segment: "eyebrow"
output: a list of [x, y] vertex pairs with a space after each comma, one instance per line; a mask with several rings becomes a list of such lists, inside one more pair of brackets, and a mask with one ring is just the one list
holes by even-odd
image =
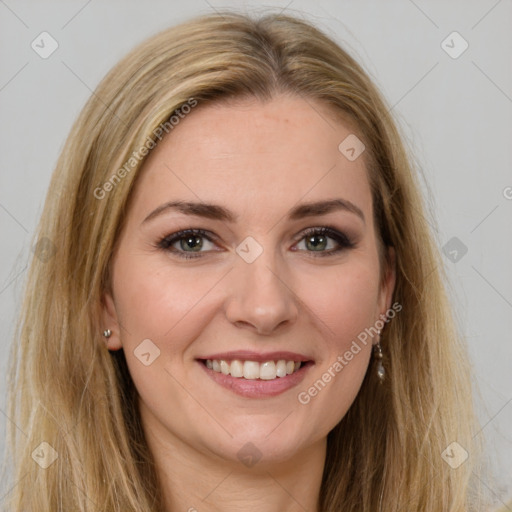
[[[143, 224], [170, 210], [177, 211], [184, 214], [233, 223], [237, 222], [238, 216], [223, 206], [201, 202], [171, 201], [161, 205], [154, 210], [144, 219]], [[365, 217], [363, 211], [353, 203], [345, 199], [337, 198], [335, 199], [304, 203], [294, 207], [288, 213], [289, 220], [298, 220], [306, 217], [324, 215], [336, 211], [346, 211], [354, 214], [361, 218], [365, 224]]]

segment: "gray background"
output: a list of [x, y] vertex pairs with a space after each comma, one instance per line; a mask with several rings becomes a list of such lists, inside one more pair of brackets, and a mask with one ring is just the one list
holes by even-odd
[[[437, 243], [446, 250], [445, 265], [450, 277], [450, 291], [460, 325], [466, 335], [474, 365], [475, 384], [480, 390], [479, 410], [488, 451], [497, 479], [483, 482], [500, 508], [512, 496], [512, 319], [512, 149], [512, 4], [510, 0], [450, 1], [401, 0], [385, 1], [321, 1], [223, 2], [219, 0], [188, 0], [185, 6], [173, 1], [129, 1], [69, 0], [65, 2], [0, 0], [0, 236], [0, 329], [2, 336], [0, 347], [0, 435], [5, 432], [5, 372], [15, 316], [18, 308], [34, 231], [56, 159], [74, 119], [102, 76], [132, 47], [154, 33], [194, 15], [232, 6], [243, 12], [256, 12], [267, 6], [292, 14], [301, 12], [338, 41], [361, 62], [385, 95], [421, 170], [424, 190], [432, 205]], [[44, 60], [30, 46], [42, 31], [48, 31], [60, 47]], [[450, 57], [441, 44], [454, 31], [458, 31], [470, 46], [457, 58]], [[451, 37], [447, 41], [452, 53], [462, 48], [461, 42]], [[0, 500], [16, 482], [9, 481], [0, 490]], [[461, 258], [460, 243], [468, 249]]]

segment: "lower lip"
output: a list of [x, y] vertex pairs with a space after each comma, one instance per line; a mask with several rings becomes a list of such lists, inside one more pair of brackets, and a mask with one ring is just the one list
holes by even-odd
[[276, 396], [292, 388], [300, 383], [304, 378], [312, 363], [308, 362], [302, 366], [295, 372], [284, 377], [280, 377], [270, 380], [237, 378], [209, 369], [202, 361], [198, 361], [198, 363], [212, 380], [229, 390], [241, 396], [249, 398], [264, 398]]

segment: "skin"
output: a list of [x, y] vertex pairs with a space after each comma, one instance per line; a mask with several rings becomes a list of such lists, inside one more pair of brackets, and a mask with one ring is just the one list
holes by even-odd
[[[394, 263], [385, 273], [385, 284], [379, 288], [378, 244], [373, 220], [372, 199], [363, 158], [350, 162], [337, 147], [352, 131], [348, 125], [334, 120], [324, 104], [291, 96], [280, 96], [264, 103], [255, 99], [198, 106], [153, 149], [141, 172], [112, 261], [112, 293], [105, 293], [104, 323], [114, 332], [106, 344], [111, 351], [123, 347], [131, 375], [138, 391], [141, 417], [169, 510], [210, 511], [252, 510], [277, 511], [316, 510], [325, 458], [327, 433], [341, 420], [356, 397], [369, 364], [372, 340], [306, 405], [299, 403], [297, 393], [308, 389], [348, 349], [359, 333], [371, 326], [390, 308], [395, 279]], [[195, 359], [209, 354], [242, 349], [260, 352], [287, 350], [307, 355], [314, 362], [301, 384], [275, 397], [243, 398], [213, 381]], [[184, 259], [157, 246], [161, 238], [185, 228], [201, 228], [215, 234], [219, 240], [204, 241], [200, 259]], [[240, 216], [236, 223], [191, 216], [169, 210], [143, 224], [148, 214], [166, 202], [176, 199], [220, 204]], [[329, 256], [320, 257], [301, 235], [303, 229], [328, 225], [350, 236], [356, 245]], [[334, 198], [348, 199], [362, 210], [365, 220], [346, 210], [295, 220], [287, 219], [287, 212], [299, 203]], [[236, 253], [236, 247], [249, 235], [263, 247], [263, 253], [250, 265]], [[147, 367], [133, 353], [144, 339], [151, 339], [161, 354]], [[262, 458], [251, 467], [242, 464], [236, 454], [249, 441], [256, 447]], [[335, 240], [329, 238], [324, 253], [339, 246]], [[176, 242], [173, 247], [184, 252], [193, 250]]]

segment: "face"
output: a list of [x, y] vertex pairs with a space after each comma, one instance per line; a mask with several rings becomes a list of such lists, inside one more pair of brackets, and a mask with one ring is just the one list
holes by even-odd
[[395, 271], [384, 272], [386, 285], [380, 287], [377, 237], [373, 220], [372, 199], [363, 157], [350, 161], [337, 147], [352, 132], [349, 126], [333, 120], [326, 105], [284, 95], [264, 103], [254, 99], [225, 104], [198, 105], [152, 152], [141, 170], [112, 262], [112, 292], [105, 295], [105, 326], [114, 331], [107, 345], [112, 351], [123, 347], [129, 369], [139, 395], [140, 411], [146, 434], [161, 441], [161, 447], [187, 446], [207, 456], [235, 462], [245, 455], [258, 455], [262, 461], [285, 461], [324, 441], [329, 431], [340, 421], [354, 401], [368, 367], [373, 339], [361, 344], [357, 336], [373, 325], [390, 306]]

